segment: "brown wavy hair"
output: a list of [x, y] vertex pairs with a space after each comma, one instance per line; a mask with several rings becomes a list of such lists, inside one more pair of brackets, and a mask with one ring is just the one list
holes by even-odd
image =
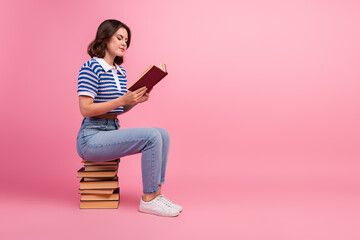
[[[125, 28], [128, 34], [127, 48], [129, 48], [131, 39], [131, 35], [130, 28], [125, 24], [117, 20], [111, 19], [110, 19], [103, 21], [98, 27], [95, 39], [89, 45], [87, 50], [88, 54], [92, 57], [97, 56], [95, 57], [103, 58], [105, 55], [106, 45], [109, 39], [116, 33], [119, 28]], [[123, 63], [123, 57], [116, 56], [114, 60], [115, 63], [119, 65]]]

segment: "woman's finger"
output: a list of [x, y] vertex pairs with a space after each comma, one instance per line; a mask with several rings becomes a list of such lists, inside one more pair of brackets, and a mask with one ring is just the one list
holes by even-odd
[[140, 96], [143, 96], [146, 92], [147, 89], [145, 89], [143, 90], [137, 94]]
[[134, 91], [134, 93], [138, 93], [144, 91], [148, 90], [147, 89], [145, 85], [144, 87], [142, 87]]

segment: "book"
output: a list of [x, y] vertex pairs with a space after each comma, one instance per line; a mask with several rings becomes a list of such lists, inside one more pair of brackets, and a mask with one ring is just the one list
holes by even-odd
[[147, 88], [147, 92], [148, 92], [159, 82], [167, 75], [168, 75], [165, 64], [160, 64], [160, 68], [154, 65], [150, 65], [142, 74], [128, 89], [130, 91], [134, 91], [142, 87], [146, 86]]
[[108, 189], [79, 189], [79, 193], [82, 195], [83, 194], [102, 194], [106, 195], [113, 194], [115, 190], [115, 188], [112, 188]]
[[117, 170], [118, 168], [118, 166], [116, 165], [98, 165], [86, 166], [85, 164], [85, 170], [83, 171], [100, 171], [113, 170]]
[[95, 162], [93, 163], [88, 162], [90, 163], [84, 163], [84, 166], [119, 166], [119, 163], [111, 162], [102, 164], [100, 163]]
[[118, 177], [116, 176], [114, 177], [85, 177], [83, 178], [85, 182], [94, 181], [99, 181], [110, 180], [114, 180], [112, 181], [118, 180]]
[[81, 194], [81, 200], [84, 201], [97, 201], [101, 200], [104, 201], [119, 200], [119, 188], [116, 188], [114, 192], [115, 193], [109, 194]]
[[112, 201], [84, 201], [80, 200], [80, 209], [89, 208], [87, 209], [96, 208], [118, 208], [119, 202], [118, 200]]
[[84, 163], [84, 166], [88, 166], [99, 165], [103, 166], [104, 165], [118, 165], [120, 161], [120, 159], [110, 160], [112, 161], [96, 162], [88, 161], [83, 159], [81, 162]]
[[78, 176], [79, 178], [86, 177], [115, 177], [117, 173], [118, 170], [114, 170], [98, 171], [85, 171], [85, 167], [83, 167], [78, 170]]
[[118, 181], [117, 179], [115, 180], [95, 181], [85, 182], [83, 178], [82, 178], [80, 182], [80, 189], [97, 189], [118, 188]]

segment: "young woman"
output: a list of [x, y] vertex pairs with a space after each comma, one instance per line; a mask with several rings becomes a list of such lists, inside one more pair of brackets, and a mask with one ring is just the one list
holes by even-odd
[[174, 203], [161, 194], [161, 187], [164, 183], [169, 147], [169, 135], [167, 131], [161, 128], [139, 128], [121, 129], [117, 116], [128, 111], [138, 104], [146, 101], [150, 98], [145, 86], [132, 92], [126, 90], [126, 70], [121, 66], [125, 52], [130, 45], [131, 35], [130, 28], [118, 20], [106, 20], [99, 25], [95, 40], [88, 46], [88, 52], [92, 59], [86, 62], [80, 70], [78, 78], [78, 91], [80, 112], [84, 118], [77, 137], [77, 150], [80, 157], [89, 161], [107, 161], [142, 152], [141, 162], [143, 189], [143, 194], [140, 200], [139, 211], [162, 216], [176, 216], [182, 211], [182, 207]]

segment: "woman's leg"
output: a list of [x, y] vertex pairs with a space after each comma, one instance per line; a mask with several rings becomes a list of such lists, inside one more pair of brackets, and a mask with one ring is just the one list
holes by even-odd
[[159, 128], [154, 128], [160, 132], [162, 139], [162, 159], [161, 172], [161, 176], [159, 184], [160, 185], [164, 184], [165, 180], [165, 176], [167, 163], [168, 160], [169, 150], [170, 139], [169, 134], [165, 129]]
[[91, 161], [105, 161], [142, 152], [141, 165], [142, 169], [143, 191], [146, 194], [159, 194], [159, 183], [161, 182], [162, 164], [164, 160], [162, 156], [163, 152], [163, 138], [160, 132], [154, 128], [131, 128], [129, 129], [122, 129], [110, 131], [100, 131], [87, 140], [86, 146], [84, 148], [84, 158]]
[[145, 192], [143, 196], [142, 195], [142, 199], [145, 201], [150, 201], [156, 197], [161, 194], [161, 185], [164, 184], [165, 179], [166, 167], [168, 158], [169, 148], [170, 138], [168, 133], [165, 129], [159, 128], [153, 128], [156, 129], [161, 134], [162, 142], [162, 159], [161, 170], [160, 181], [158, 185], [159, 186], [159, 190], [157, 192], [153, 193], [146, 194]]
[[114, 130], [119, 128], [118, 122], [104, 119], [85, 118], [84, 119], [77, 138], [77, 148], [78, 152], [81, 157], [91, 161], [106, 161], [137, 153], [142, 153], [142, 166], [143, 188], [144, 195], [140, 201], [139, 211], [163, 216], [177, 216], [181, 210], [176, 205], [160, 194], [160, 187], [164, 180], [169, 147], [169, 138], [167, 133], [164, 129], [146, 128], [137, 128]]

